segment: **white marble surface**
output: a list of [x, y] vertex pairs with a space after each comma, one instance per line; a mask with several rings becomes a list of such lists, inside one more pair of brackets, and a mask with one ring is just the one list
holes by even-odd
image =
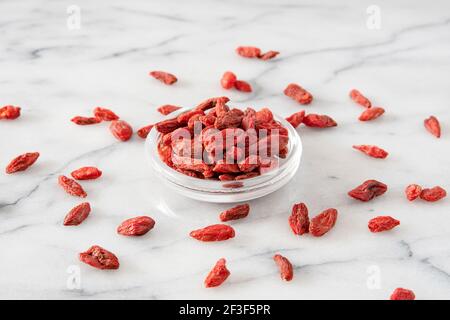
[[[450, 42], [450, 2], [402, 1], [199, 1], [22, 1], [4, 0], [0, 2], [0, 105], [11, 104], [22, 106], [22, 117], [15, 121], [0, 121], [0, 161], [2, 168], [15, 156], [31, 150], [42, 153], [38, 163], [25, 173], [12, 175], [0, 174], [0, 298], [125, 299], [171, 299], [178, 298], [217, 299], [241, 298], [296, 299], [386, 299], [397, 286], [414, 289], [418, 299], [441, 299], [450, 298], [450, 216], [448, 198], [438, 203], [407, 202], [402, 191], [409, 182], [449, 188], [450, 118], [449, 106]], [[235, 106], [271, 107], [276, 113], [287, 116], [301, 108], [281, 93], [288, 82], [297, 82], [311, 91], [316, 98], [306, 111], [332, 115], [340, 126], [327, 130], [299, 129], [304, 145], [303, 164], [291, 183], [269, 196], [251, 202], [251, 216], [235, 223], [236, 238], [222, 243], [200, 243], [188, 237], [189, 230], [218, 222], [218, 213], [228, 206], [202, 203], [171, 194], [156, 179], [144, 160], [142, 140], [136, 137], [126, 143], [116, 142], [105, 124], [80, 128], [69, 121], [73, 115], [86, 115], [97, 105], [110, 107], [136, 128], [161, 119], [155, 108], [164, 103], [191, 106], [210, 96], [228, 95]], [[83, 183], [94, 211], [80, 227], [69, 228], [61, 225], [66, 212], [81, 201], [64, 193], [57, 185], [57, 176], [86, 165], [97, 165], [105, 173], [100, 180]], [[334, 229], [323, 238], [295, 237], [286, 222], [292, 203], [305, 201], [313, 215], [330, 206], [339, 209], [339, 219]], [[96, 243], [116, 253], [122, 263], [119, 271], [98, 271], [77, 261], [77, 253]], [[126, 217], [148, 214], [157, 220], [155, 229], [137, 240], [116, 235], [115, 228]], [[385, 116], [369, 124], [356, 120], [362, 108], [349, 101], [348, 91], [355, 86], [387, 110]], [[389, 193], [369, 203], [360, 203], [347, 197], [347, 191], [370, 177], [389, 184]], [[219, 257], [226, 257], [232, 274], [224, 285], [213, 290], [201, 287], [204, 278]], [[222, 90], [217, 82], [223, 71], [234, 70], [240, 78], [250, 81], [255, 90], [251, 95]], [[243, 59], [233, 52], [238, 45], [254, 45], [282, 52], [277, 59], [267, 62]], [[367, 221], [377, 215], [391, 215], [401, 220], [401, 226], [391, 232], [373, 234], [367, 231]], [[283, 283], [271, 258], [276, 251], [288, 256], [295, 265], [295, 279], [290, 283]], [[377, 144], [391, 152], [386, 160], [371, 159], [351, 149], [352, 144]], [[151, 69], [167, 70], [179, 76], [179, 83], [169, 88], [148, 77]], [[438, 141], [424, 130], [422, 120], [433, 113], [443, 123], [443, 137]], [[366, 8], [374, 3], [381, 9], [381, 30], [368, 30]], [[74, 4], [81, 8], [81, 30], [67, 29], [67, 6]], [[67, 285], [68, 268], [79, 268], [80, 290]], [[379, 276], [379, 286], [366, 285]]]

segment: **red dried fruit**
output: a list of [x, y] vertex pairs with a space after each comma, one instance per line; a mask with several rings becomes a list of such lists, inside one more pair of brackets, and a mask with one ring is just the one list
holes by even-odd
[[188, 111], [181, 114], [177, 117], [177, 121], [182, 125], [187, 125], [190, 118], [194, 116], [195, 115], [204, 115], [204, 111], [200, 110], [193, 109], [193, 110]]
[[170, 119], [159, 122], [155, 124], [155, 127], [157, 131], [164, 134], [169, 133], [175, 130], [180, 127], [181, 127], [181, 125], [178, 121], [177, 118], [172, 118], [174, 119]]
[[229, 89], [233, 88], [235, 83], [237, 79], [236, 75], [232, 72], [228, 71], [223, 74], [223, 75], [220, 82], [222, 87], [225, 89]]
[[362, 106], [367, 108], [371, 108], [371, 104], [370, 100], [360, 93], [358, 90], [354, 89], [352, 90], [351, 90], [349, 95], [352, 100]]
[[273, 117], [273, 113], [267, 108], [263, 108], [255, 113], [256, 118], [256, 122], [259, 127], [260, 125], [272, 122], [274, 118]]
[[214, 224], [216, 225], [211, 225], [201, 229], [195, 230], [190, 232], [190, 236], [200, 241], [208, 242], [215, 241], [221, 241], [229, 239], [234, 237], [235, 233], [234, 229], [230, 226], [223, 224]]
[[120, 118], [114, 112], [108, 109], [100, 107], [96, 107], [93, 112], [95, 117], [100, 120], [105, 121], [110, 121], [117, 120]]
[[260, 55], [258, 58], [262, 60], [269, 60], [276, 57], [276, 56], [280, 53], [276, 51], [269, 51], [265, 53]]
[[259, 48], [250, 46], [241, 46], [236, 49], [237, 54], [238, 54], [243, 57], [250, 58], [256, 58], [260, 57], [261, 53], [261, 51]]
[[423, 189], [420, 195], [420, 198], [426, 201], [433, 202], [438, 201], [447, 196], [446, 190], [439, 186], [435, 186], [435, 187], [428, 189]]
[[413, 291], [408, 289], [400, 288], [396, 288], [390, 297], [390, 300], [415, 300], [415, 295]]
[[379, 107], [372, 107], [370, 108], [369, 108], [362, 113], [359, 118], [360, 121], [368, 121], [373, 120], [381, 116], [385, 111], [383, 108]]
[[137, 217], [131, 218], [124, 221], [118, 226], [117, 231], [120, 234], [126, 236], [140, 236], [145, 234], [153, 228], [156, 222], [150, 217], [146, 216], [139, 216]]
[[438, 138], [440, 138], [441, 134], [441, 129], [440, 124], [437, 118], [433, 116], [430, 116], [430, 117], [424, 120], [424, 125], [427, 131]]
[[153, 127], [154, 125], [150, 124], [152, 125], [148, 125], [141, 128], [137, 131], [137, 134], [140, 138], [145, 139], [146, 139], [149, 133]]
[[405, 189], [405, 193], [408, 200], [411, 201], [415, 200], [416, 199], [421, 195], [422, 191], [422, 187], [416, 184], [412, 184], [406, 187], [408, 188]]
[[181, 107], [173, 105], [170, 105], [168, 104], [166, 105], [161, 106], [156, 110], [160, 113], [164, 115], [167, 115], [177, 110], [181, 109]]
[[111, 252], [99, 246], [94, 245], [86, 251], [79, 254], [79, 260], [95, 268], [102, 269], [118, 269], [120, 264], [118, 258]]
[[291, 281], [293, 278], [293, 267], [290, 261], [285, 257], [279, 254], [275, 254], [273, 258], [273, 259], [278, 266], [279, 267], [281, 279], [285, 281]]
[[244, 92], [252, 92], [252, 88], [250, 84], [248, 82], [240, 80], [236, 80], [234, 83], [234, 87], [239, 91]]
[[21, 113], [21, 108], [19, 107], [14, 106], [10, 105], [8, 105], [0, 108], [0, 119], [13, 120], [19, 117]]
[[259, 167], [260, 161], [259, 157], [256, 155], [249, 155], [249, 156], [239, 163], [238, 162], [238, 166], [240, 171], [245, 173], [253, 171], [257, 168]]
[[296, 84], [292, 83], [285, 88], [284, 93], [287, 96], [295, 100], [296, 101], [301, 104], [308, 104], [312, 102], [313, 98], [313, 97], [310, 93], [300, 86]]
[[379, 216], [374, 218], [369, 221], [368, 226], [369, 230], [374, 233], [390, 230], [400, 224], [400, 221], [399, 221], [395, 219], [390, 216]]
[[349, 196], [364, 202], [370, 201], [372, 199], [383, 194], [387, 191], [387, 185], [378, 181], [374, 180], [368, 180], [354, 189], [348, 192]]
[[220, 130], [228, 128], [235, 128], [240, 126], [244, 115], [240, 115], [232, 110], [227, 112], [222, 115], [218, 116], [217, 117], [215, 121], [214, 126], [216, 129]]
[[235, 180], [240, 180], [249, 179], [254, 177], [259, 176], [259, 172], [250, 172], [248, 173], [247, 173], [235, 176]]
[[220, 285], [227, 279], [230, 274], [230, 272], [226, 267], [226, 261], [223, 257], [222, 259], [218, 260], [216, 264], [205, 279], [204, 284], [206, 288], [215, 287], [219, 286]]
[[148, 74], [151, 76], [167, 85], [171, 85], [176, 82], [177, 82], [177, 78], [172, 74], [166, 72], [160, 71], [152, 71]]
[[77, 180], [88, 180], [95, 179], [99, 178], [102, 174], [102, 171], [95, 167], [83, 167], [81, 168], [76, 170], [71, 173], [72, 177]]
[[115, 120], [113, 121], [112, 121], [110, 126], [110, 130], [116, 139], [123, 141], [126, 141], [130, 139], [133, 133], [133, 129], [132, 128], [126, 121], [122, 120]]
[[388, 156], [388, 152], [376, 146], [372, 145], [354, 145], [353, 148], [362, 152], [366, 154], [371, 157], [384, 159], [385, 158]]
[[33, 152], [31, 153], [26, 153], [16, 157], [8, 164], [5, 170], [6, 174], [11, 174], [19, 171], [23, 171], [27, 169], [36, 162], [40, 154], [37, 152]]
[[74, 180], [62, 175], [58, 177], [58, 182], [59, 184], [66, 192], [67, 193], [71, 195], [80, 197], [84, 198], [88, 195], [87, 194], [84, 190], [81, 185]]
[[224, 104], [228, 102], [229, 100], [229, 98], [222, 96], [224, 97], [218, 97], [210, 98], [202, 102], [198, 105], [195, 108], [195, 109], [204, 111], [215, 107], [217, 103], [222, 103]]
[[240, 171], [240, 169], [238, 165], [233, 163], [227, 163], [223, 160], [219, 160], [215, 165], [213, 169], [214, 172], [221, 173], [239, 173]]
[[336, 209], [331, 208], [324, 211], [310, 220], [309, 231], [313, 236], [319, 237], [322, 236], [334, 227], [337, 217], [338, 213]]
[[330, 117], [326, 115], [310, 114], [309, 114], [304, 117], [303, 122], [306, 126], [311, 127], [324, 128], [337, 126], [337, 123]]
[[76, 116], [72, 118], [71, 121], [78, 125], [89, 125], [96, 124], [101, 122], [101, 120], [95, 117], [90, 117]]
[[240, 219], [247, 217], [249, 213], [250, 209], [250, 208], [249, 204], [242, 204], [244, 205], [239, 205], [224, 211], [220, 214], [220, 220], [223, 222]]
[[309, 221], [308, 210], [305, 204], [303, 203], [297, 203], [299, 204], [294, 204], [291, 214], [289, 218], [289, 224], [293, 232], [297, 235], [301, 235], [309, 232], [309, 226], [310, 222]]
[[305, 111], [303, 110], [299, 112], [297, 112], [295, 113], [286, 118], [287, 121], [295, 128], [296, 128], [302, 123], [305, 116]]
[[80, 224], [89, 216], [91, 209], [90, 205], [88, 202], [84, 202], [72, 208], [66, 216], [63, 224], [66, 226], [75, 226]]

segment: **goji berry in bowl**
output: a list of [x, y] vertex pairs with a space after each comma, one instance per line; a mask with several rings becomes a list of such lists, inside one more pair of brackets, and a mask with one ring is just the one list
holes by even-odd
[[[218, 179], [217, 174], [213, 177], [209, 177], [205, 174], [201, 178], [182, 169], [182, 167], [170, 166], [162, 160], [160, 147], [167, 132], [158, 131], [158, 124], [151, 130], [146, 139], [145, 150], [146, 157], [155, 175], [171, 189], [179, 194], [196, 200], [219, 203], [228, 203], [246, 201], [267, 195], [279, 189], [291, 180], [299, 168], [302, 152], [302, 142], [297, 132], [287, 120], [274, 114], [273, 118], [287, 134], [288, 138], [286, 148], [288, 152], [283, 154], [283, 157], [276, 157], [277, 162], [276, 166], [271, 166], [257, 175], [250, 172], [246, 174], [240, 173], [222, 174]], [[175, 119], [184, 114], [190, 115], [195, 120], [198, 116], [197, 109], [190, 109], [184, 108], [171, 113], [169, 120], [165, 120], [163, 131], [173, 132], [176, 125]], [[236, 179], [237, 174], [242, 176]], [[228, 181], [227, 176], [231, 177]]]

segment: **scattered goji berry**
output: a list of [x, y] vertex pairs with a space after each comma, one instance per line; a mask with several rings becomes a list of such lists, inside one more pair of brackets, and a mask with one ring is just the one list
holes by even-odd
[[181, 107], [173, 105], [165, 104], [167, 105], [163, 105], [158, 108], [157, 111], [163, 115], [167, 115], [177, 110], [181, 109]]
[[375, 158], [379, 158], [383, 159], [387, 157], [388, 156], [388, 152], [384, 150], [383, 149], [373, 145], [354, 145], [353, 148], [362, 152], [371, 157]]
[[276, 57], [279, 53], [278, 51], [271, 51], [273, 50], [269, 51], [260, 55], [259, 56], [258, 58], [265, 61], [265, 60], [269, 60]]
[[216, 225], [211, 225], [201, 229], [195, 230], [190, 232], [190, 236], [200, 241], [208, 242], [213, 241], [221, 241], [229, 239], [234, 237], [235, 233], [234, 229], [230, 226], [223, 224], [214, 224]]
[[395, 219], [390, 216], [379, 216], [374, 218], [369, 221], [368, 226], [369, 230], [374, 233], [390, 230], [400, 224], [400, 221], [399, 221]]
[[302, 104], [308, 104], [312, 102], [313, 98], [313, 97], [310, 93], [300, 86], [296, 84], [292, 83], [285, 88], [284, 93], [287, 96], [293, 99], [299, 103]]
[[290, 261], [285, 257], [279, 254], [274, 254], [273, 259], [278, 266], [279, 268], [281, 279], [285, 281], [291, 281], [293, 278], [293, 267]]
[[234, 86], [238, 91], [247, 92], [252, 92], [252, 88], [250, 84], [248, 82], [241, 80], [237, 80], [234, 82]]
[[368, 121], [373, 120], [381, 116], [385, 111], [383, 108], [379, 107], [372, 107], [367, 109], [360, 115], [359, 120], [362, 121]]
[[137, 134], [140, 138], [145, 139], [146, 139], [149, 133], [153, 127], [154, 125], [152, 124], [150, 125], [148, 125], [141, 128], [137, 131]]
[[309, 232], [309, 227], [310, 223], [308, 214], [308, 210], [305, 204], [303, 203], [297, 203], [299, 204], [294, 204], [291, 214], [289, 218], [289, 224], [293, 232], [297, 235], [301, 235]]
[[408, 289], [400, 288], [396, 288], [390, 297], [390, 300], [415, 300], [415, 295], [413, 291]]
[[420, 195], [420, 198], [426, 201], [433, 202], [441, 200], [441, 199], [446, 197], [447, 193], [446, 194], [446, 190], [439, 186], [435, 186], [435, 187], [428, 189], [423, 189]]
[[286, 118], [287, 121], [295, 128], [296, 128], [302, 123], [305, 116], [305, 111], [303, 110], [299, 112], [297, 112], [295, 113]]
[[88, 180], [95, 179], [99, 178], [102, 174], [102, 171], [95, 167], [83, 167], [81, 168], [76, 170], [71, 173], [71, 175], [74, 179], [79, 180]]
[[309, 127], [324, 128], [337, 126], [337, 123], [330, 117], [326, 115], [311, 114], [307, 114], [303, 119], [303, 123], [307, 126]]
[[223, 75], [220, 82], [221, 82], [221, 86], [225, 89], [229, 89], [233, 88], [237, 79], [236, 75], [232, 72], [228, 71], [223, 74]]
[[178, 80], [175, 75], [162, 71], [152, 71], [148, 74], [151, 76], [167, 85], [171, 85], [175, 83]]
[[387, 191], [387, 185], [378, 181], [374, 180], [368, 180], [354, 189], [348, 192], [349, 196], [364, 202], [370, 201], [372, 199], [383, 194]]
[[430, 117], [424, 120], [424, 125], [427, 131], [438, 138], [440, 138], [441, 134], [441, 129], [440, 124], [438, 120], [435, 116], [430, 116]]
[[26, 153], [18, 156], [11, 161], [7, 166], [5, 171], [7, 174], [11, 174], [19, 171], [23, 171], [27, 169], [32, 165], [35, 163], [39, 156], [39, 152], [33, 152], [31, 153]]
[[229, 277], [230, 273], [226, 266], [226, 260], [223, 258], [219, 259], [216, 264], [205, 279], [204, 284], [206, 288], [216, 287], [220, 285]]
[[371, 108], [372, 104], [371, 104], [370, 100], [360, 93], [358, 90], [354, 89], [352, 90], [351, 90], [349, 95], [352, 100], [358, 104], [362, 106], [367, 108]]
[[89, 125], [96, 124], [101, 122], [101, 120], [95, 117], [90, 117], [76, 116], [72, 118], [71, 121], [78, 125]]
[[95, 107], [93, 112], [95, 117], [100, 120], [103, 121], [110, 121], [117, 120], [120, 118], [114, 112], [106, 108], [99, 107]]
[[120, 264], [118, 258], [111, 252], [99, 246], [94, 245], [86, 251], [79, 254], [79, 260], [95, 268], [102, 269], [118, 269]]
[[111, 122], [110, 126], [110, 130], [114, 137], [119, 140], [124, 141], [126, 141], [130, 139], [133, 133], [133, 129], [132, 128], [126, 121], [122, 120], [115, 120]]
[[69, 194], [71, 195], [80, 197], [84, 198], [88, 195], [87, 194], [84, 190], [81, 185], [74, 180], [65, 176], [61, 175], [60, 177], [59, 175], [58, 181], [59, 185]]
[[13, 120], [19, 117], [21, 113], [21, 108], [19, 107], [14, 106], [10, 105], [8, 105], [0, 108], [0, 119]]
[[333, 228], [337, 219], [338, 212], [335, 208], [331, 208], [324, 211], [310, 220], [309, 231], [313, 236], [319, 237], [323, 235]]
[[89, 216], [91, 209], [90, 205], [88, 202], [84, 202], [72, 208], [66, 216], [63, 224], [66, 226], [75, 226], [80, 224]]
[[405, 192], [406, 196], [409, 201], [412, 201], [416, 199], [421, 195], [422, 191], [422, 187], [419, 185], [415, 184], [411, 184], [410, 186], [409, 184], [405, 190]]
[[261, 55], [261, 51], [259, 48], [250, 46], [241, 46], [236, 49], [237, 54], [238, 54], [243, 57], [250, 58], [257, 58]]
[[224, 211], [220, 214], [220, 220], [223, 222], [240, 219], [247, 217], [249, 213], [250, 209], [250, 208], [249, 204], [242, 204], [244, 205], [239, 205]]
[[156, 222], [150, 217], [146, 216], [139, 216], [137, 217], [131, 218], [124, 221], [118, 226], [117, 231], [119, 234], [127, 236], [140, 236], [145, 234], [153, 228]]

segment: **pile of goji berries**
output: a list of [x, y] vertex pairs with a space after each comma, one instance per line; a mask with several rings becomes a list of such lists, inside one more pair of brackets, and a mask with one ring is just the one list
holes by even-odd
[[[175, 117], [142, 127], [136, 134], [145, 139], [154, 126], [160, 134], [157, 153], [168, 166], [186, 175], [202, 179], [237, 180], [252, 178], [275, 168], [279, 160], [288, 154], [288, 131], [267, 108], [257, 111], [251, 108], [243, 110], [228, 107], [229, 98], [217, 97], [205, 100], [194, 108]], [[337, 221], [338, 211], [334, 208], [327, 209], [310, 219], [306, 204], [298, 203], [293, 205], [290, 215], [287, 219], [292, 232], [297, 236], [308, 234], [314, 237], [321, 237], [332, 230]], [[228, 240], [236, 236], [234, 228], [224, 223], [233, 220], [242, 219], [248, 216], [250, 209], [249, 204], [242, 204], [221, 212], [218, 219], [223, 223], [204, 227], [190, 232], [192, 238], [204, 242]], [[70, 120], [78, 125], [93, 125], [110, 120], [110, 130], [113, 136], [121, 141], [128, 141], [133, 135], [133, 128], [108, 108], [95, 107], [92, 116], [76, 116]], [[83, 167], [70, 173], [72, 178], [62, 175], [58, 177], [58, 182], [64, 191], [73, 196], [85, 198], [87, 193], [78, 181], [97, 179], [102, 176], [102, 171], [95, 167]], [[79, 260], [98, 269], [118, 269], [120, 264], [116, 255], [100, 246], [94, 245], [86, 251], [79, 254]], [[303, 124], [308, 127], [323, 128], [334, 127], [338, 124], [330, 116], [317, 114], [306, 114], [303, 109], [285, 119], [295, 128]], [[117, 228], [117, 233], [126, 236], [142, 236], [154, 228], [155, 222], [150, 216], [140, 216], [124, 220]], [[366, 181], [348, 192], [349, 196], [360, 201], [369, 201], [384, 194], [388, 188], [386, 184], [373, 179]], [[423, 188], [415, 183], [405, 188], [406, 198], [410, 201], [417, 199], [434, 202], [446, 198], [446, 191], [441, 187]], [[359, 117], [359, 121], [372, 121], [386, 112], [383, 107], [374, 107], [369, 99], [354, 88], [349, 95], [353, 101], [365, 108]], [[12, 174], [26, 170], [38, 160], [40, 152], [31, 152], [17, 156], [6, 167], [6, 174]], [[77, 226], [87, 219], [92, 210], [89, 202], [83, 202], [70, 210], [64, 219], [64, 226]], [[220, 285], [231, 275], [222, 257], [207, 276], [204, 283], [206, 287], [215, 287]], [[368, 222], [368, 229], [374, 233], [391, 230], [401, 222], [391, 216], [376, 216]], [[312, 94], [298, 84], [292, 83], [284, 89], [284, 94], [303, 105], [310, 104], [313, 100]], [[251, 92], [251, 84], [237, 79], [236, 74], [227, 71], [220, 81], [223, 88]], [[280, 52], [270, 51], [263, 53], [256, 47], [238, 47], [235, 51], [242, 57], [268, 60], [276, 57]], [[281, 278], [286, 281], [292, 280], [294, 268], [288, 258], [276, 253], [273, 258], [279, 270]], [[373, 158], [386, 159], [388, 152], [375, 145], [354, 145], [353, 148]], [[0, 120], [13, 120], [20, 117], [22, 108], [8, 105], [0, 108]], [[437, 117], [431, 116], [424, 120], [425, 129], [437, 138], [441, 137], [441, 128]], [[171, 85], [178, 81], [177, 76], [163, 71], [151, 71], [151, 76], [167, 85]], [[412, 290], [397, 288], [391, 295], [391, 300], [411, 300], [416, 298]], [[156, 109], [164, 116], [181, 108], [173, 105], [164, 105]], [[251, 153], [252, 146], [256, 146], [256, 153]], [[196, 128], [199, 134], [195, 135]]]

